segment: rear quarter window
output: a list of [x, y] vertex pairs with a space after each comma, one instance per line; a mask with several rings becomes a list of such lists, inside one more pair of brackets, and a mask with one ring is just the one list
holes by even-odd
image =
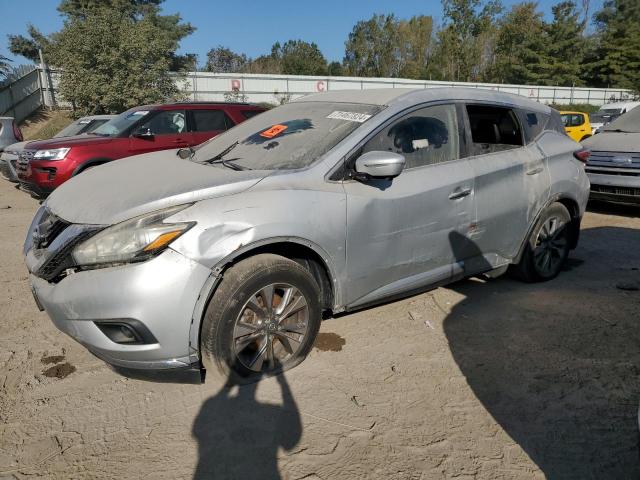
[[245, 119], [249, 119], [261, 113], [262, 113], [262, 111], [256, 110], [243, 110], [242, 112], [241, 110], [241, 114]]

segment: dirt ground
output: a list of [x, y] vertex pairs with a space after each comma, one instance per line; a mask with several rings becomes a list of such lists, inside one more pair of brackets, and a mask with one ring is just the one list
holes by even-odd
[[548, 283], [529, 285], [505, 278], [488, 281], [472, 279], [399, 301], [324, 321], [317, 347], [303, 364], [283, 376], [238, 389], [225, 389], [213, 380], [203, 385], [160, 383], [123, 378], [53, 327], [45, 313], [38, 312], [30, 293], [21, 253], [23, 237], [38, 204], [3, 180], [0, 185], [0, 478], [66, 478], [365, 479], [507, 479], [639, 479], [637, 410], [639, 401], [640, 316], [640, 209], [598, 206], [585, 216], [580, 246], [559, 278]]

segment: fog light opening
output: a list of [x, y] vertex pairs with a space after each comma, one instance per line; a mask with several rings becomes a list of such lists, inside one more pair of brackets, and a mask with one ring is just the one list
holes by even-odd
[[94, 322], [104, 335], [108, 337], [113, 343], [128, 345], [136, 345], [157, 343], [156, 339], [142, 322], [135, 320], [129, 319], [125, 321], [98, 321]]

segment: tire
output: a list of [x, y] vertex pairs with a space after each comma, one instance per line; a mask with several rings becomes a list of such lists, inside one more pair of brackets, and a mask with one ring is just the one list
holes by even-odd
[[589, 138], [593, 135], [586, 135], [582, 137], [580, 141], [581, 142], [582, 142], [588, 138]]
[[[260, 254], [241, 261], [227, 270], [206, 309], [200, 336], [200, 352], [203, 365], [210, 373], [223, 375], [229, 384], [250, 383], [258, 380], [264, 376], [272, 376], [294, 367], [303, 361], [313, 346], [321, 321], [320, 288], [311, 273], [298, 263], [282, 256], [271, 254]], [[271, 296], [271, 302], [266, 301]]]
[[558, 275], [565, 263], [569, 253], [571, 244], [570, 239], [571, 231], [570, 227], [571, 217], [566, 207], [559, 203], [553, 203], [543, 211], [528, 239], [520, 262], [514, 266], [513, 272], [517, 278], [527, 282], [535, 282], [551, 280]]

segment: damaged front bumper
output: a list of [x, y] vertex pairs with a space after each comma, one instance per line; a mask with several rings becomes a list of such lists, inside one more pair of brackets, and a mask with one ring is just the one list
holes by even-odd
[[[191, 367], [199, 362], [197, 345], [190, 345], [190, 331], [194, 309], [203, 286], [211, 274], [211, 270], [170, 249], [146, 262], [72, 273], [55, 283], [49, 282], [31, 273], [30, 279], [36, 299], [52, 320], [56, 327], [76, 340], [97, 356], [112, 365], [129, 369], [159, 370]], [[123, 343], [119, 341], [123, 338], [118, 329], [122, 327], [133, 335], [138, 343]]]

